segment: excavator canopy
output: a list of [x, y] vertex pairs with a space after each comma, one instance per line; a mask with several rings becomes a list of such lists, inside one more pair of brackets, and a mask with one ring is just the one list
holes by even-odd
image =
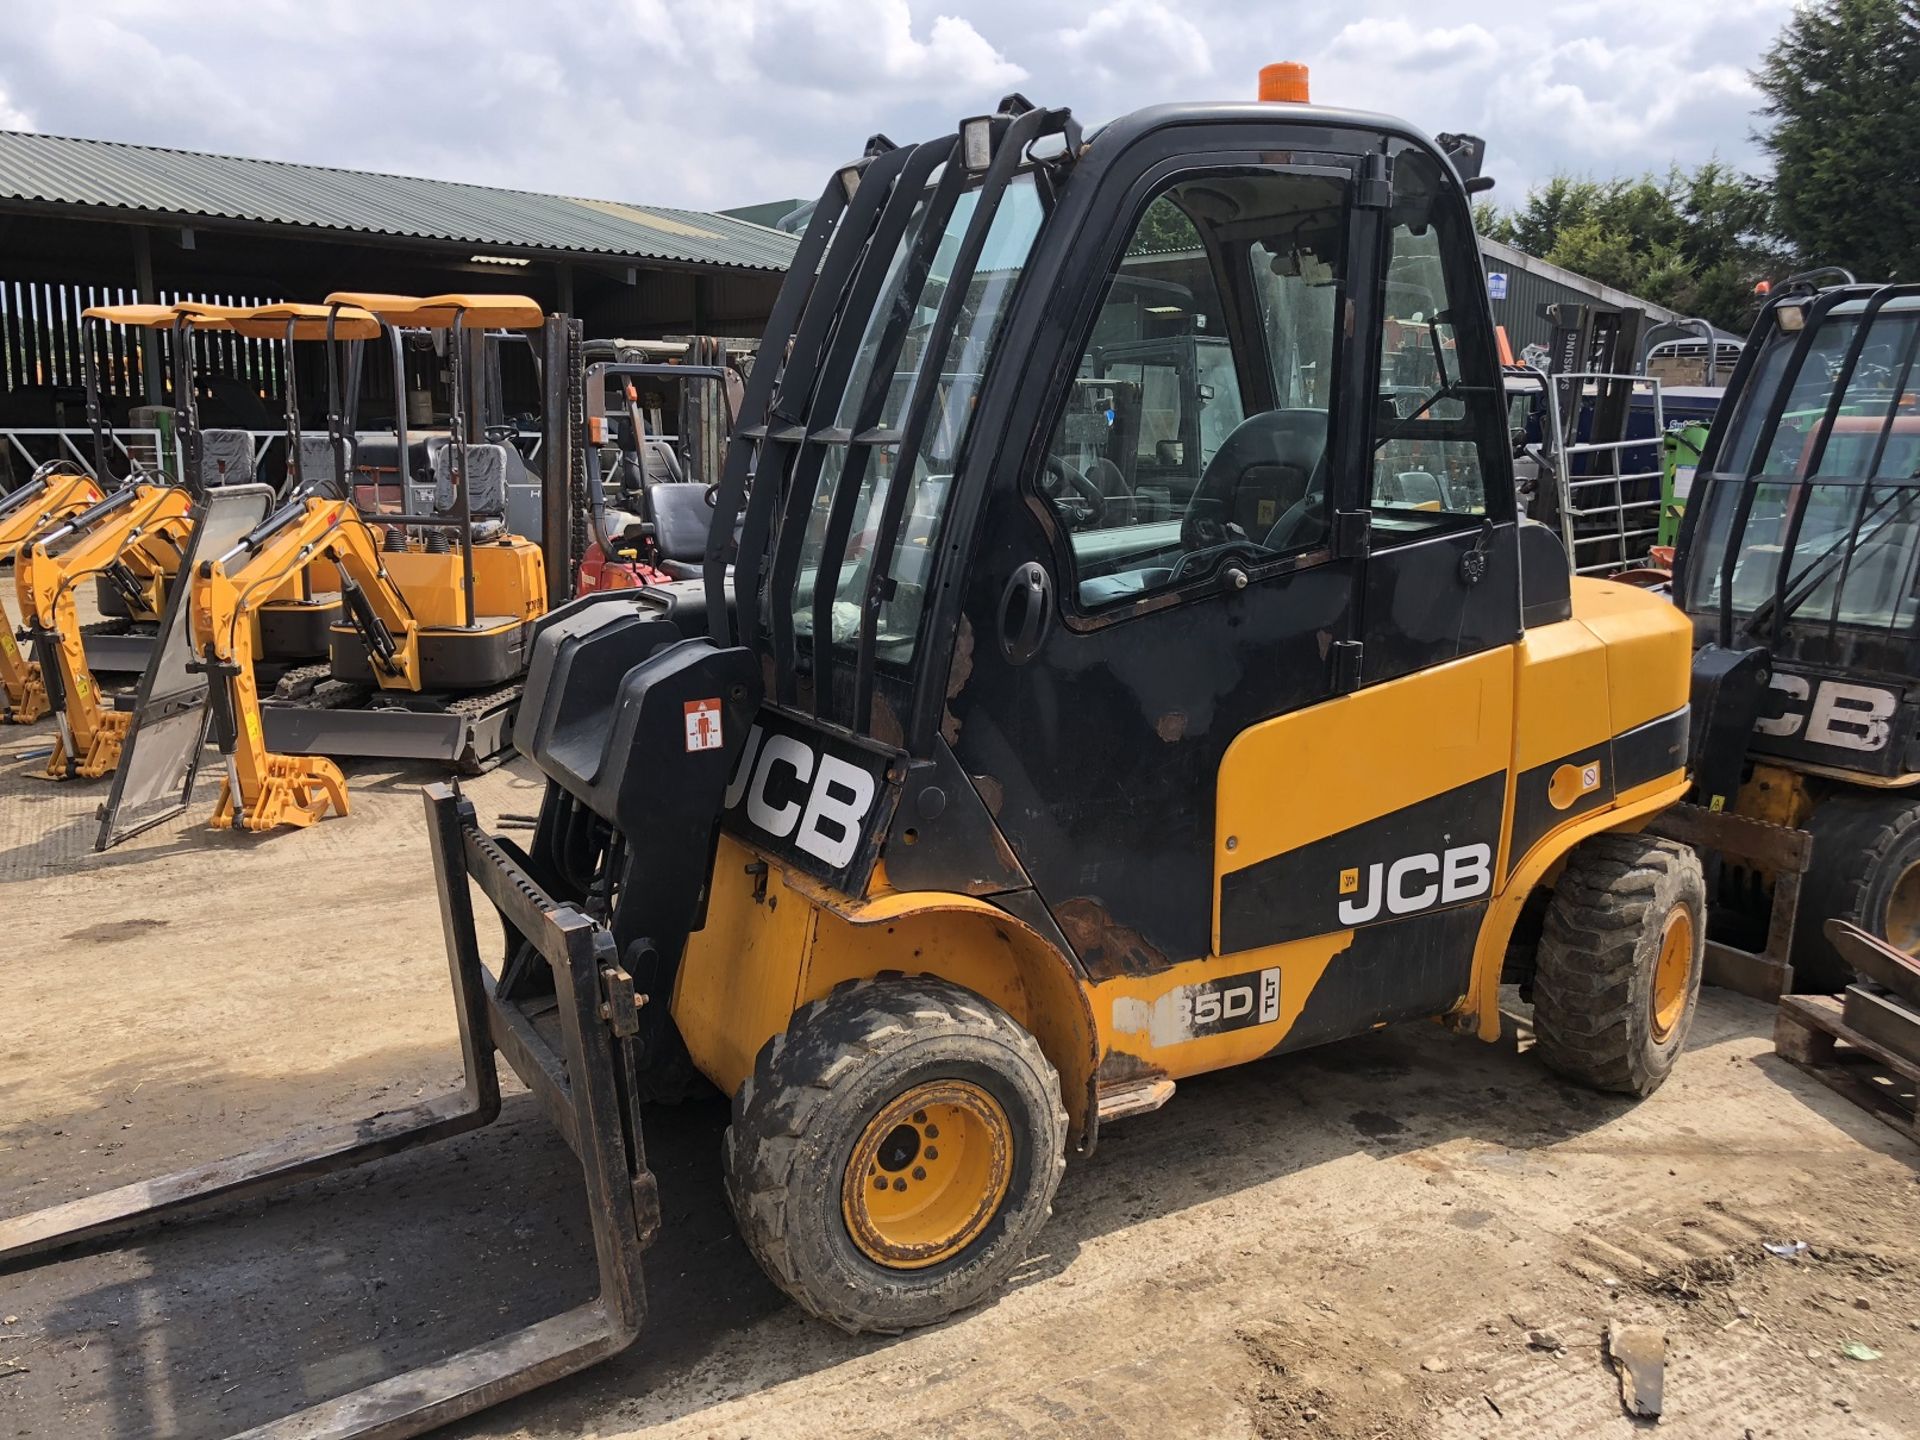
[[230, 327], [235, 333], [250, 338], [286, 340], [291, 325], [291, 338], [300, 341], [377, 339], [380, 333], [380, 322], [372, 313], [360, 308], [297, 303], [280, 303], [238, 310], [228, 317]]
[[162, 304], [140, 303], [90, 307], [83, 312], [83, 318], [138, 328], [169, 329], [183, 319], [197, 329], [214, 330], [227, 328], [227, 308], [188, 302], [180, 304]]
[[545, 314], [537, 302], [525, 296], [513, 295], [454, 293], [422, 298], [369, 292], [336, 292], [327, 296], [327, 306], [352, 306], [367, 311], [390, 325], [428, 329], [450, 329], [457, 316], [465, 327], [532, 329], [544, 323]]

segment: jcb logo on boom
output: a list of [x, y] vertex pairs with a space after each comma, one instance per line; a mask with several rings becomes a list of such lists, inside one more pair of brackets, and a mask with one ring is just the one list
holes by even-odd
[[1344, 897], [1337, 908], [1341, 924], [1356, 927], [1386, 916], [1400, 916], [1483, 896], [1491, 891], [1493, 849], [1488, 843], [1475, 843], [1415, 854], [1389, 862], [1374, 862], [1366, 867], [1364, 883], [1360, 867], [1340, 871], [1339, 892]]

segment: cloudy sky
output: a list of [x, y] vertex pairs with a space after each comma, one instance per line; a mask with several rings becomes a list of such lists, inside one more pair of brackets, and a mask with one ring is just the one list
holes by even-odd
[[1294, 58], [1311, 64], [1316, 101], [1397, 113], [1427, 129], [1482, 133], [1504, 201], [1558, 169], [1608, 176], [1719, 157], [1752, 165], [1755, 97], [1746, 75], [1790, 11], [1791, 0], [1486, 0], [1464, 7], [1393, 0], [1316, 4], [1205, 0], [459, 0], [0, 0], [0, 126], [703, 209], [809, 193], [872, 132], [922, 139], [1016, 88], [1040, 103], [1067, 103], [1089, 123], [1156, 101], [1250, 98], [1261, 62]]

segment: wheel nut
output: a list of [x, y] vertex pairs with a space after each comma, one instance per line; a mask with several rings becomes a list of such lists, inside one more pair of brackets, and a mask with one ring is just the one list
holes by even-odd
[[921, 1181], [926, 1179], [926, 1173], [924, 1167], [916, 1165], [911, 1172], [912, 1178], [916, 1181]]
[[927, 1124], [924, 1131], [926, 1138], [930, 1140], [937, 1139], [939, 1135], [939, 1130], [937, 1125]]
[[914, 1123], [924, 1125], [927, 1121], [927, 1113], [923, 1110], [914, 1112], [913, 1117]]
[[938, 1151], [936, 1147], [930, 1145], [924, 1150], [924, 1155], [927, 1160], [932, 1161], [938, 1159]]
[[888, 1187], [888, 1181], [883, 1177], [876, 1178], [874, 1182], [876, 1190], [881, 1191], [885, 1191]]
[[903, 1178], [896, 1178], [893, 1183], [893, 1187], [896, 1192], [904, 1192], [907, 1188], [907, 1181]]

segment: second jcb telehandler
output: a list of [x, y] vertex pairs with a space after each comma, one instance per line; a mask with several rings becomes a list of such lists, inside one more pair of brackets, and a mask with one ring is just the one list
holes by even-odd
[[1854, 973], [1823, 931], [1828, 919], [1855, 924], [1910, 954], [1920, 954], [1920, 285], [1789, 282], [1769, 297], [1741, 355], [1700, 460], [1680, 532], [1674, 591], [1700, 642], [1696, 706], [1723, 721], [1695, 739], [1696, 804], [1674, 812], [1665, 828], [1719, 854], [1710, 962], [1726, 982], [1769, 997], [1787, 989], [1833, 993]]
[[[598, 594], [554, 611], [539, 628], [515, 742], [547, 780], [530, 843], [490, 835], [451, 786], [426, 800], [469, 1082], [461, 1095], [0, 1227], [0, 1257], [41, 1251], [489, 1122], [499, 1107], [495, 1051], [504, 1054], [583, 1162], [603, 1291], [579, 1309], [295, 1416], [297, 1434], [411, 1434], [593, 1362], [634, 1340], [644, 1318], [640, 1257], [660, 1218], [641, 1135], [644, 1103], [714, 1086], [733, 1100], [723, 1164], [738, 1232], [775, 1282], [808, 1311], [850, 1331], [901, 1332], [993, 1296], [1042, 1232], [1064, 1167], [1109, 1125], [1167, 1103], [1185, 1078], [1428, 1016], [1489, 1041], [1502, 1033], [1501, 983], [1520, 983], [1542, 1059], [1592, 1088], [1644, 1096], [1667, 1077], [1688, 1034], [1700, 975], [1704, 885], [1692, 851], [1641, 829], [1685, 791], [1690, 629], [1663, 599], [1570, 572], [1554, 532], [1518, 522], [1493, 326], [1468, 206], [1475, 144], [1433, 141], [1393, 119], [1296, 103], [1166, 105], [1084, 132], [1069, 112], [1011, 98], [922, 145], [875, 140], [823, 193], [776, 302], [719, 483], [702, 581]], [[1195, 446], [1156, 457], [1186, 467], [1179, 514], [1104, 502], [1060, 459], [1085, 447], [1062, 431], [1092, 352], [1144, 326], [1131, 274], [1175, 221], [1198, 237], [1181, 265], [1195, 330], [1227, 336], [1243, 420], [1205, 462]], [[505, 927], [504, 965], [483, 963], [475, 891]]]

